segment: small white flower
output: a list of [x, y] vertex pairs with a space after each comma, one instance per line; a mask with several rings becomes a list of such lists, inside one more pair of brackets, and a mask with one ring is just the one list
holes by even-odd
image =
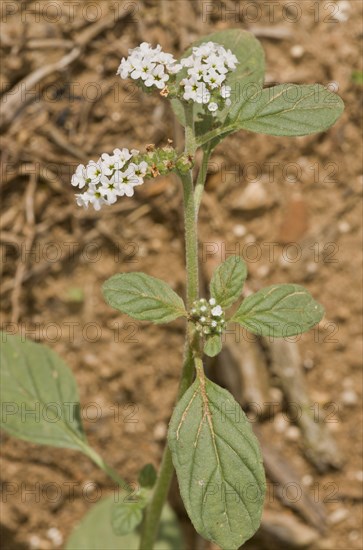
[[77, 167], [75, 174], [72, 176], [71, 180], [71, 184], [80, 188], [81, 190], [86, 184], [86, 178], [87, 178], [86, 174], [86, 170], [85, 166], [82, 164]]
[[96, 184], [100, 181], [101, 173], [102, 175], [102, 170], [100, 164], [93, 161], [90, 161], [87, 166], [86, 169], [87, 182], [93, 182], [91, 183]]
[[209, 300], [209, 304], [212, 306], [216, 305], [216, 300], [214, 298], [210, 298]]
[[200, 318], [200, 322], [204, 323], [206, 321], [206, 317], [202, 316]]
[[157, 65], [153, 70], [144, 83], [147, 87], [155, 86], [159, 89], [163, 89], [166, 85], [166, 81], [169, 79], [169, 75], [165, 73], [164, 67], [161, 65]]
[[231, 95], [231, 88], [232, 87], [223, 85], [220, 90], [221, 97], [225, 99], [230, 97]]
[[223, 311], [220, 305], [216, 305], [211, 311], [212, 315], [216, 317], [218, 317], [222, 315], [223, 313]]
[[200, 307], [200, 311], [202, 312], [206, 312], [207, 311], [207, 307], [203, 305], [203, 306]]
[[210, 102], [212, 103], [209, 103], [208, 108], [209, 111], [214, 112], [218, 110], [218, 104], [214, 102]]

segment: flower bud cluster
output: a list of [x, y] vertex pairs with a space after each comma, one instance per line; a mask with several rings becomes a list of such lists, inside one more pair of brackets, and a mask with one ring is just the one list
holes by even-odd
[[220, 108], [231, 103], [230, 97], [231, 93], [231, 87], [224, 84], [229, 72], [234, 71], [238, 62], [237, 58], [230, 50], [226, 50], [222, 45], [211, 42], [207, 42], [193, 48], [192, 54], [185, 58], [181, 59], [181, 65], [187, 68], [188, 77], [182, 79], [180, 84], [184, 87], [183, 98], [201, 104], [207, 105], [210, 112], [214, 113]]
[[205, 335], [221, 334], [225, 326], [225, 319], [224, 312], [220, 305], [216, 305], [216, 301], [213, 297], [208, 301], [203, 298], [194, 302], [190, 313], [192, 321], [195, 323], [197, 331]]
[[177, 64], [172, 54], [163, 52], [159, 44], [153, 49], [150, 44], [143, 42], [140, 46], [129, 50], [129, 56], [126, 58], [122, 58], [117, 74], [123, 79], [131, 78], [147, 88], [151, 88], [155, 87], [161, 90], [165, 88], [171, 74], [175, 74], [181, 69], [181, 65]]
[[190, 168], [191, 162], [182, 155], [178, 156], [170, 141], [166, 147], [155, 149], [154, 144], [146, 147], [146, 153], [142, 154], [137, 150], [133, 149], [130, 151], [126, 148], [114, 150], [112, 156], [104, 152], [97, 162], [91, 160], [86, 166], [82, 164], [78, 166], [71, 180], [72, 185], [80, 189], [84, 189], [83, 193], [76, 194], [77, 205], [87, 207], [91, 204], [95, 210], [100, 210], [102, 206], [114, 204], [120, 196], [133, 196], [135, 187], [143, 184], [145, 179], [167, 174], [176, 168], [180, 170], [185, 166]]

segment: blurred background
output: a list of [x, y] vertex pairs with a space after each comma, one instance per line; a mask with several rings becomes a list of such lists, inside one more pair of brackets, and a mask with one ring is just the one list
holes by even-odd
[[[277, 138], [240, 131], [219, 144], [209, 165], [206, 191], [200, 214], [200, 255], [204, 288], [213, 268], [231, 253], [241, 254], [249, 266], [248, 290], [278, 282], [293, 282], [305, 285], [326, 308], [326, 315], [317, 328], [297, 339], [268, 342], [230, 331], [222, 356], [206, 365], [209, 376], [230, 390], [246, 410], [262, 444], [269, 484], [262, 527], [246, 548], [265, 550], [276, 548], [361, 549], [361, 510], [363, 471], [361, 459], [361, 209], [362, 165], [360, 124], [363, 77], [361, 61], [362, 1], [179, 1], [2, 1], [1, 53], [2, 129], [2, 286], [2, 329], [48, 344], [68, 362], [79, 384], [84, 424], [92, 445], [132, 483], [146, 462], [158, 467], [175, 398], [182, 357], [184, 323], [178, 321], [162, 327], [137, 323], [111, 309], [103, 301], [100, 288], [105, 279], [120, 271], [142, 271], [165, 280], [184, 294], [183, 227], [180, 184], [175, 177], [157, 178], [136, 189], [135, 196], [97, 212], [77, 208], [69, 179], [77, 166], [121, 146], [143, 150], [147, 144], [183, 146], [183, 134], [166, 100], [155, 94], [146, 97], [134, 85], [115, 76], [121, 57], [144, 40], [179, 56], [192, 41], [216, 30], [236, 27], [248, 30], [261, 40], [266, 54], [266, 83], [320, 83], [344, 97], [346, 112], [328, 132], [301, 138]], [[2, 480], [17, 483], [1, 502], [2, 547], [7, 550], [62, 548], [73, 527], [100, 497], [112, 493], [113, 484], [88, 459], [70, 450], [58, 450], [22, 442], [2, 433]], [[217, 549], [198, 537], [188, 522], [174, 482], [169, 499], [181, 522], [188, 549]]]

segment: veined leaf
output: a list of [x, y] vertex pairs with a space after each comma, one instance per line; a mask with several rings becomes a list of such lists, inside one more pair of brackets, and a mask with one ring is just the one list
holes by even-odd
[[240, 256], [230, 256], [227, 260], [218, 266], [214, 272], [210, 284], [210, 292], [212, 297], [215, 298], [218, 304], [225, 308], [230, 306], [240, 297], [247, 274], [247, 268], [245, 263]]
[[216, 356], [221, 350], [222, 348], [222, 343], [221, 336], [218, 334], [214, 334], [216, 335], [212, 335], [206, 336], [206, 340], [204, 346], [204, 352], [207, 356], [212, 357]]
[[186, 314], [183, 301], [171, 288], [168, 284], [161, 280], [142, 273], [136, 272], [130, 273], [116, 274], [106, 281], [103, 286], [103, 294], [107, 303], [113, 307], [125, 313], [138, 320], [149, 321], [156, 323], [166, 323]]
[[143, 518], [143, 510], [147, 504], [147, 500], [145, 495], [139, 494], [139, 497], [134, 501], [128, 501], [128, 500], [116, 503], [112, 506], [111, 520], [112, 528], [115, 534], [120, 535], [125, 535], [133, 531], [141, 522]]
[[81, 423], [78, 391], [76, 383], [71, 371], [57, 354], [44, 345], [30, 341], [23, 341], [20, 337], [1, 333], [1, 403], [2, 409], [1, 426], [9, 433], [19, 438], [37, 443], [82, 450], [83, 452], [87, 441]]
[[201, 382], [197, 379], [178, 403], [171, 418], [168, 436], [168, 440], [178, 478], [181, 494], [189, 516], [197, 532], [205, 538], [218, 544], [222, 549], [235, 550], [254, 534], [260, 523], [265, 491], [265, 479], [262, 459], [257, 440], [245, 415], [230, 393], [208, 380]]
[[[133, 550], [138, 550], [140, 542], [140, 534], [136, 531], [123, 536], [116, 535], [113, 531], [111, 524], [112, 511], [115, 504], [115, 494], [103, 499], [93, 506], [70, 535], [65, 546], [66, 550], [118, 550], [122, 549]], [[162, 513], [158, 537], [154, 547], [155, 550], [183, 550], [183, 541], [176, 517], [169, 505], [165, 505]]]
[[264, 336], [277, 337], [285, 337], [300, 334], [310, 329], [321, 320], [324, 314], [324, 309], [319, 303], [315, 301], [311, 295], [304, 287], [294, 284], [282, 284], [269, 286], [246, 298], [233, 316], [231, 320], [239, 323], [253, 333]]
[[323, 131], [327, 129], [334, 124], [344, 110], [344, 103], [338, 95], [329, 91], [323, 86], [318, 84], [310, 85], [282, 84], [277, 86], [264, 89], [259, 91], [248, 102], [244, 102], [238, 113], [237, 119], [233, 122], [235, 130], [244, 129], [260, 133], [278, 136], [301, 136]]

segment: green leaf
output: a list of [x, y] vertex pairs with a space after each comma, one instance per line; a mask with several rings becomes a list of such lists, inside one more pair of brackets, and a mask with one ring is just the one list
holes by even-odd
[[9, 433], [21, 439], [37, 443], [80, 450], [84, 451], [86, 444], [86, 438], [81, 424], [79, 398], [76, 382], [71, 371], [55, 352], [44, 345], [30, 341], [23, 341], [21, 337], [0, 333], [1, 337], [1, 403], [2, 407], [1, 426]]
[[139, 493], [138, 499], [134, 501], [123, 501], [113, 505], [111, 516], [111, 523], [114, 533], [118, 535], [125, 535], [133, 531], [141, 522], [143, 518], [143, 510], [147, 504], [147, 499]]
[[[264, 61], [264, 52], [260, 43], [253, 34], [243, 30], [237, 29], [228, 29], [230, 30], [219, 31], [203, 37], [194, 42], [183, 55], [182, 57], [188, 57], [192, 52], [192, 48], [206, 42], [211, 41], [223, 45], [226, 49], [230, 49], [236, 56], [239, 62], [235, 71], [231, 72], [226, 79], [225, 84], [231, 87], [231, 97], [232, 105], [219, 112], [215, 118], [210, 115], [202, 116], [203, 107], [195, 105], [196, 125], [196, 136], [201, 136], [211, 129], [211, 123], [219, 127], [223, 125], [228, 115], [236, 106], [240, 106], [246, 100], [258, 89], [262, 88], [264, 77], [265, 66]], [[172, 100], [172, 106], [175, 113], [182, 125], [185, 125], [185, 120], [183, 106], [182, 102], [178, 100]], [[177, 83], [186, 76], [186, 71], [182, 71], [178, 74]], [[215, 145], [223, 138], [217, 137], [214, 144]]]
[[125, 313], [138, 320], [149, 321], [156, 323], [166, 323], [186, 314], [183, 300], [172, 290], [168, 284], [161, 280], [142, 273], [130, 273], [116, 274], [106, 281], [103, 286], [103, 294], [107, 303], [113, 307]]
[[245, 415], [230, 393], [207, 379], [201, 382], [197, 379], [178, 403], [171, 418], [168, 436], [169, 443], [182, 497], [188, 513], [197, 532], [205, 538], [214, 542], [224, 549], [232, 550], [238, 548], [255, 533], [260, 523], [265, 491], [265, 479], [262, 459], [257, 440]]
[[222, 345], [221, 336], [217, 334], [214, 335], [206, 336], [206, 340], [204, 346], [204, 352], [207, 356], [212, 357], [216, 356], [221, 350], [222, 349]]
[[140, 472], [138, 478], [139, 484], [140, 482], [141, 487], [147, 488], [151, 488], [154, 486], [157, 479], [157, 473], [153, 465], [149, 463], [144, 466]]
[[[115, 499], [117, 495], [111, 495], [94, 505], [71, 534], [66, 543], [66, 550], [118, 550], [122, 549], [133, 550], [139, 550], [140, 535], [137, 531], [124, 536], [117, 536], [113, 531], [111, 525], [111, 520], [112, 510], [115, 504]], [[154, 546], [155, 550], [183, 550], [183, 545], [182, 538], [175, 515], [167, 504], [163, 509], [158, 539]]]
[[231, 320], [239, 323], [253, 333], [264, 336], [277, 337], [286, 337], [300, 334], [310, 329], [321, 320], [324, 314], [324, 309], [319, 303], [315, 301], [311, 295], [304, 287], [294, 284], [282, 284], [269, 286], [246, 298], [233, 316]]
[[318, 84], [310, 85], [283, 84], [261, 90], [240, 108], [234, 125], [236, 130], [244, 129], [260, 133], [278, 136], [301, 136], [323, 131], [333, 125], [342, 113], [344, 109], [344, 103], [338, 95], [329, 91], [323, 86]]
[[218, 266], [214, 272], [210, 284], [210, 292], [212, 297], [216, 299], [217, 303], [224, 308], [231, 306], [240, 296], [242, 291], [243, 285], [247, 276], [247, 268], [245, 263], [240, 256], [230, 256], [227, 260]]

